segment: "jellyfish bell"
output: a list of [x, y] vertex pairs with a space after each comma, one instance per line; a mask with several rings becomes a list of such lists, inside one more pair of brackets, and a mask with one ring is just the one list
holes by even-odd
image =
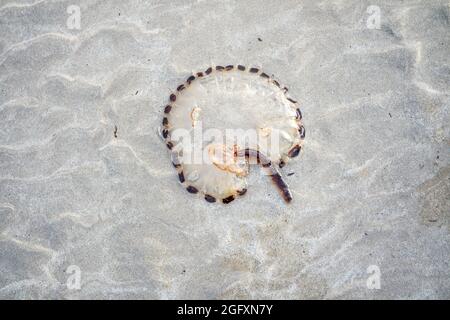
[[221, 201], [225, 204], [246, 193], [249, 164], [259, 164], [271, 178], [284, 200], [288, 202], [292, 200], [292, 196], [277, 167], [281, 167], [299, 154], [305, 134], [305, 130], [302, 123], [302, 116], [297, 102], [287, 95], [287, 88], [281, 86], [279, 82], [257, 68], [247, 68], [241, 65], [235, 65], [210, 67], [189, 77], [169, 96], [169, 103], [165, 108], [160, 134], [176, 160], [175, 166], [180, 181], [189, 193], [200, 194], [209, 202]]

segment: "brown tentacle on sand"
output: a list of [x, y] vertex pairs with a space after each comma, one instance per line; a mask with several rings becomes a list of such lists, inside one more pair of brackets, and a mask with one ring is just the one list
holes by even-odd
[[279, 191], [284, 200], [288, 203], [292, 201], [292, 195], [287, 184], [282, 178], [279, 172], [276, 168], [266, 156], [257, 150], [247, 148], [242, 150], [237, 151], [235, 155], [238, 157], [254, 158], [266, 171]]

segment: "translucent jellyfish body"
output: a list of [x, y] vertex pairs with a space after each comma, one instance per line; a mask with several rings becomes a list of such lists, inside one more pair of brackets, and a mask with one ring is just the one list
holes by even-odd
[[240, 65], [229, 65], [212, 67], [190, 76], [170, 94], [169, 102], [164, 109], [164, 116], [160, 132], [171, 154], [173, 164], [177, 171], [179, 180], [188, 192], [201, 195], [206, 201], [228, 203], [247, 192], [247, 178], [250, 164], [258, 164], [275, 185], [286, 202], [292, 201], [292, 194], [277, 168], [286, 165], [289, 160], [299, 155], [305, 135], [305, 129], [302, 123], [302, 115], [297, 102], [288, 96], [287, 89], [271, 76], [256, 68], [250, 68]]

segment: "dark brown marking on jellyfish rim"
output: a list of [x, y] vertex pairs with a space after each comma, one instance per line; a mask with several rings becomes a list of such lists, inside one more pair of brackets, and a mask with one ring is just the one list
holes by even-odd
[[197, 75], [197, 77], [203, 77], [204, 76], [203, 72], [198, 72]]
[[165, 140], [168, 136], [168, 131], [169, 130], [166, 129], [162, 130], [162, 135]]
[[287, 87], [285, 87], [281, 90], [285, 91], [283, 92], [286, 93], [289, 91]]
[[208, 75], [212, 72], [212, 67], [210, 67], [204, 72]]
[[219, 71], [221, 71], [225, 69], [223, 66], [216, 66], [216, 70]]
[[273, 83], [278, 87], [280, 87], [280, 85], [278, 81], [274, 80], [273, 79]]
[[172, 106], [171, 105], [167, 105], [164, 110], [165, 115], [166, 114], [170, 113], [170, 112], [172, 108]]
[[228, 65], [224, 68], [228, 71], [229, 71], [233, 69], [234, 67], [234, 65]]
[[300, 125], [298, 132], [299, 132], [301, 140], [302, 139], [304, 139], [306, 134], [306, 130], [303, 125]]
[[171, 94], [169, 98], [171, 102], [175, 102], [176, 100], [176, 95], [175, 94]]
[[263, 72], [263, 73], [260, 74], [261, 77], [269, 79], [267, 78], [270, 78], [268, 74], [267, 76], [267, 74]]
[[297, 157], [299, 154], [301, 150], [301, 147], [298, 145], [295, 146], [289, 151], [288, 156], [291, 158]]
[[169, 143], [168, 141], [166, 145], [169, 150], [171, 150], [173, 148], [173, 144], [170, 140]]
[[287, 185], [284, 181], [279, 173], [278, 172], [272, 175], [271, 176], [272, 180], [277, 187], [280, 192], [280, 193], [284, 200], [288, 203], [291, 201], [292, 201], [292, 195]]
[[249, 71], [251, 73], [258, 73], [259, 71], [259, 69], [257, 68], [250, 68]]
[[239, 196], [243, 196], [245, 193], [246, 195], [247, 189], [245, 188], [241, 190], [238, 190], [237, 192]]
[[234, 195], [230, 195], [232, 196], [229, 196], [225, 198], [222, 199], [222, 202], [225, 204], [227, 204], [231, 202], [235, 199]]
[[118, 129], [116, 125], [114, 127], [114, 132], [113, 133], [115, 138], [119, 137], [117, 135], [117, 133]]
[[216, 202], [216, 198], [210, 195], [206, 194], [205, 193], [205, 197], [204, 197], [207, 202], [212, 203]]
[[287, 100], [288, 100], [293, 103], [295, 104], [298, 102], [294, 100], [288, 97], [287, 96]]
[[173, 166], [178, 169], [179, 168], [181, 168], [181, 163], [179, 161], [178, 155], [176, 153], [172, 153], [172, 161], [171, 161]]
[[193, 186], [189, 186], [185, 189], [190, 193], [191, 193], [195, 194], [198, 193], [198, 189]]
[[195, 80], [195, 76], [194, 75], [190, 75], [192, 76], [188, 77], [187, 82], [188, 84], [192, 84], [190, 83]]
[[280, 160], [279, 165], [280, 168], [283, 168], [286, 164], [286, 162], [282, 160]]
[[185, 89], [185, 88], [184, 84], [182, 84], [177, 87], [177, 91], [179, 91], [179, 92]]
[[269, 161], [265, 163], [263, 163], [261, 162], [262, 167], [266, 168], [271, 166], [273, 164]]
[[163, 126], [167, 126], [168, 124], [168, 118], [166, 117], [164, 117], [162, 121]]
[[300, 109], [298, 107], [296, 110], [297, 116], [295, 117], [299, 120], [303, 119], [302, 118], [302, 114]]
[[238, 70], [242, 71], [246, 71], [244, 70], [246, 69], [245, 66], [241, 65], [239, 65], [237, 66]]
[[178, 172], [178, 177], [180, 182], [183, 183], [185, 182], [184, 174], [182, 170], [179, 174]]

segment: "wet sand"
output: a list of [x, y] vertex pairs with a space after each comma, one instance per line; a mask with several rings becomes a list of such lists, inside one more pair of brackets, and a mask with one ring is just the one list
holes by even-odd
[[[65, 1], [0, 0], [0, 298], [129, 299], [196, 299], [246, 298], [251, 299], [356, 298], [379, 299], [450, 298], [450, 172], [449, 161], [450, 53], [450, 8], [447, 1], [377, 1], [375, 9], [371, 1]], [[281, 170], [295, 198], [288, 206], [259, 169], [252, 170], [247, 194], [227, 205], [209, 204], [181, 188], [165, 147], [156, 134], [169, 93], [193, 71], [203, 70], [212, 64], [239, 64], [260, 67], [283, 81], [300, 104], [307, 133], [301, 156]], [[79, 30], [76, 21], [77, 6], [80, 12]], [[73, 279], [79, 273], [80, 287]]]

